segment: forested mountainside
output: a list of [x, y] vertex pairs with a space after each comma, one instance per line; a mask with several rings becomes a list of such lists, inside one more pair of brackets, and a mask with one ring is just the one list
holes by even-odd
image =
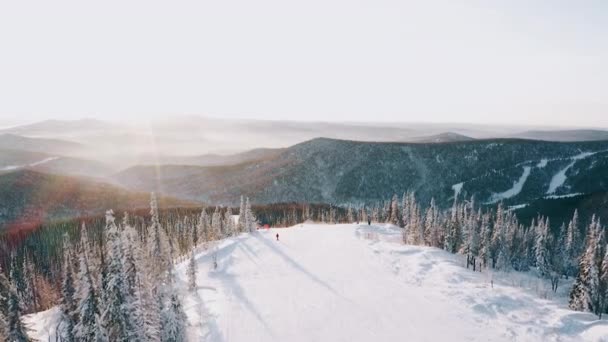
[[254, 203], [295, 202], [331, 203], [344, 205], [370, 203], [413, 190], [424, 204], [434, 198], [440, 206], [449, 206], [456, 194], [462, 197], [475, 196], [478, 202], [491, 204], [503, 201], [507, 205], [522, 205], [537, 199], [580, 193], [589, 193], [608, 190], [608, 141], [562, 143], [511, 139], [479, 140], [475, 141], [431, 144], [357, 142], [319, 138], [290, 147], [273, 158], [230, 166], [210, 167], [167, 165], [158, 167], [146, 166], [132, 167], [117, 174], [112, 178], [120, 184], [141, 191], [155, 191], [180, 198], [204, 201], [221, 204], [232, 204], [242, 194], [250, 197]]
[[[26, 169], [0, 174], [0, 232], [5, 228], [16, 228], [27, 227], [49, 221], [102, 214], [109, 208], [124, 210], [133, 210], [147, 207], [149, 200], [149, 194], [133, 192], [114, 186], [94, 181], [89, 179], [49, 174]], [[181, 206], [185, 207], [199, 205], [191, 201], [179, 200], [168, 198], [161, 198], [161, 205], [166, 206]]]

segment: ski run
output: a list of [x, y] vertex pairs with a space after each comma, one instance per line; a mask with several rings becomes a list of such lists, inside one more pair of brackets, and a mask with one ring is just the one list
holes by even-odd
[[[235, 342], [270, 341], [543, 341], [608, 341], [608, 320], [598, 320], [594, 314], [567, 310], [567, 296], [570, 286], [564, 284], [551, 300], [550, 283], [535, 276], [513, 271], [508, 273], [476, 272], [466, 268], [464, 256], [451, 254], [437, 248], [403, 245], [399, 228], [390, 225], [344, 224], [339, 225], [302, 224], [286, 229], [271, 229], [248, 233], [223, 240], [216, 250], [218, 267], [214, 270], [212, 252], [201, 250], [195, 257], [197, 289], [188, 290], [188, 260], [176, 265], [177, 285], [187, 318], [187, 337], [189, 341]], [[54, 332], [61, 312], [55, 308], [48, 311], [27, 316], [26, 322], [32, 330], [30, 335], [40, 341], [55, 341]]]

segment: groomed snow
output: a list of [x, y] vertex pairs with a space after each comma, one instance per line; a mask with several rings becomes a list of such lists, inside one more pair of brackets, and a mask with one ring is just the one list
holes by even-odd
[[[191, 325], [189, 336], [192, 341], [349, 341], [599, 341], [608, 335], [608, 321], [596, 321], [595, 315], [567, 310], [563, 301], [542, 300], [533, 291], [509, 286], [514, 280], [532, 282], [534, 288], [544, 281], [514, 272], [504, 281], [496, 280], [492, 289], [490, 282], [492, 274], [475, 272], [463, 268], [463, 258], [434, 248], [401, 245], [399, 230], [384, 226], [346, 225], [329, 226], [306, 224], [289, 229], [273, 229], [239, 237], [225, 242], [219, 251], [219, 270], [212, 270], [210, 255], [199, 254], [198, 292], [184, 294], [184, 302]], [[185, 264], [177, 268], [185, 287]], [[280, 242], [275, 241], [275, 233], [280, 233]], [[565, 287], [559, 290], [562, 296], [568, 291]]]

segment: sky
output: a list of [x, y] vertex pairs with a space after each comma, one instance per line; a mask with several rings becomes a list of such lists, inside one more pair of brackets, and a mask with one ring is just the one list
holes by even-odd
[[176, 0], [32, 1], [0, 1], [0, 121], [91, 118], [110, 119], [160, 118], [175, 115], [197, 115], [238, 118], [344, 121], [462, 122], [500, 124], [539, 124], [571, 126], [608, 127], [608, 1], [498, 1], [314, 0], [300, 1], [278, 0]]

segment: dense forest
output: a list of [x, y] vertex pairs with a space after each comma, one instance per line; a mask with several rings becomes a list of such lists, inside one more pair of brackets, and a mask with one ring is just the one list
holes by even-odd
[[[286, 227], [308, 221], [329, 223], [385, 223], [401, 230], [403, 243], [436, 247], [466, 256], [467, 266], [472, 272], [490, 268], [504, 272], [516, 271], [533, 272], [550, 283], [555, 292], [563, 278], [576, 277], [570, 298], [570, 307], [575, 310], [593, 312], [599, 316], [608, 311], [608, 252], [605, 229], [595, 216], [583, 224], [576, 210], [568, 223], [552, 228], [548, 218], [540, 216], [525, 225], [500, 203], [496, 208], [478, 206], [473, 199], [457, 201], [447, 210], [441, 209], [433, 200], [423, 206], [411, 192], [369, 206], [357, 207], [338, 207], [329, 205], [290, 203], [251, 207], [248, 199], [242, 199], [239, 208], [171, 209], [158, 210], [156, 197], [152, 194], [149, 211], [138, 211], [117, 215], [110, 209], [104, 217], [92, 217], [46, 224], [30, 230], [9, 231], [0, 237], [0, 249], [3, 271], [0, 280], [0, 331], [7, 340], [28, 341], [27, 332], [20, 318], [23, 314], [44, 310], [56, 305], [61, 308], [62, 318], [58, 330], [62, 341], [183, 341], [184, 312], [173, 288], [173, 264], [189, 259], [193, 260], [195, 253], [204, 250], [215, 254], [220, 239], [243, 233], [250, 233], [265, 226]], [[194, 274], [196, 269], [192, 260], [187, 272]], [[191, 275], [189, 286], [195, 287], [195, 277]]]

